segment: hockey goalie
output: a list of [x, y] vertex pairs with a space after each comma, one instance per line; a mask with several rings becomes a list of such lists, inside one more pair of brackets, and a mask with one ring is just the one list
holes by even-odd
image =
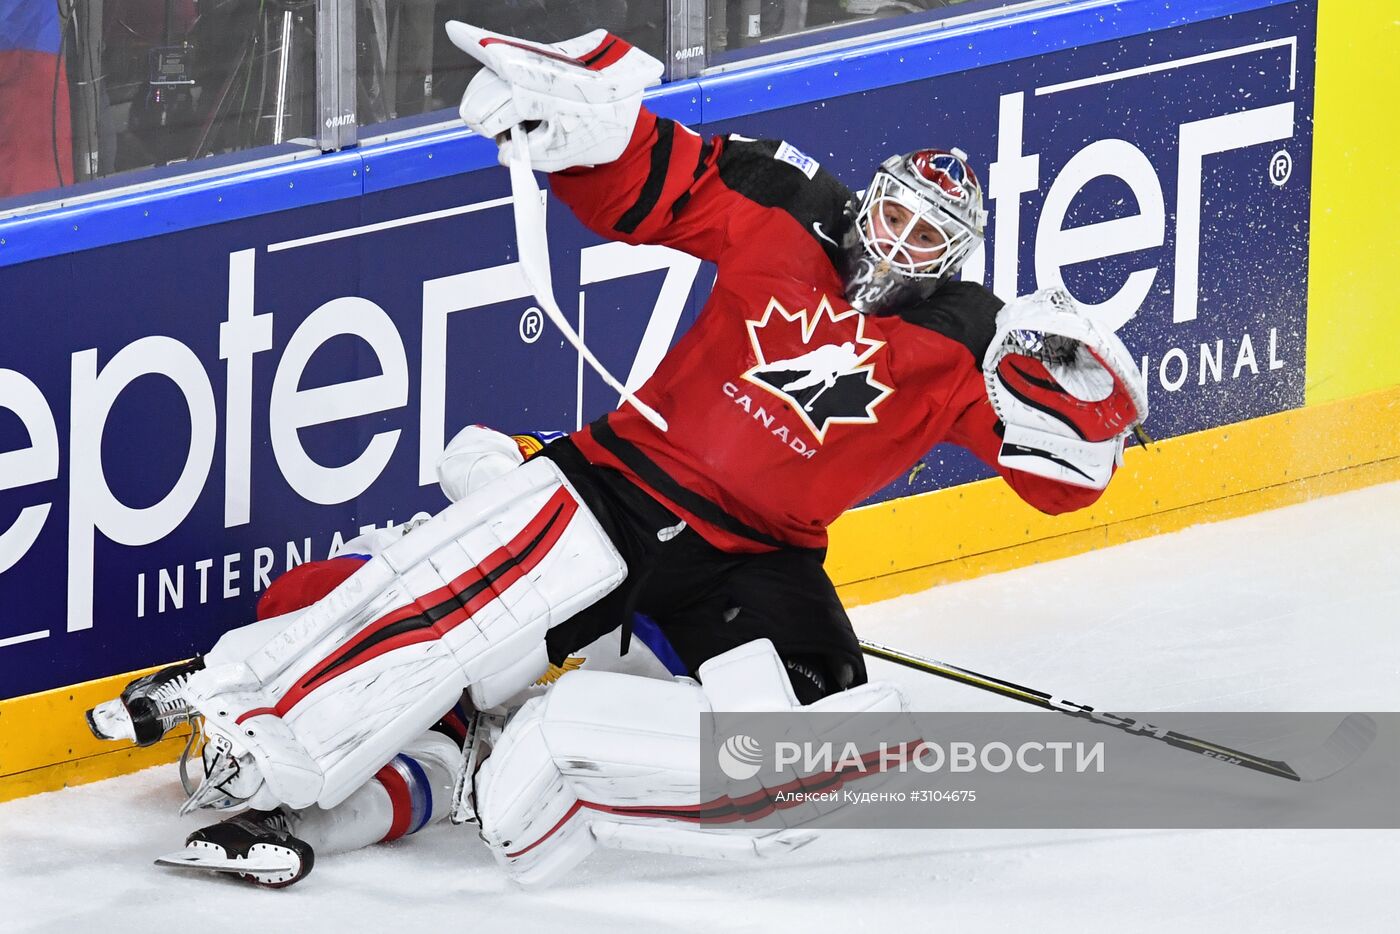
[[[811, 709], [896, 715], [907, 705], [896, 685], [868, 682], [856, 636], [823, 565], [828, 525], [845, 510], [892, 482], [935, 445], [949, 441], [975, 452], [1029, 504], [1052, 515], [1092, 504], [1112, 477], [1126, 438], [1147, 415], [1145, 386], [1125, 346], [1062, 291], [1045, 291], [1004, 303], [980, 285], [954, 278], [983, 237], [982, 187], [965, 154], [951, 147], [894, 155], [880, 165], [860, 198], [790, 142], [701, 135], [642, 106], [642, 91], [660, 78], [662, 63], [604, 31], [545, 46], [450, 22], [451, 41], [483, 65], [461, 101], [463, 121], [499, 146], [503, 165], [520, 145], [560, 199], [597, 235], [633, 244], [662, 244], [716, 263], [719, 275], [702, 313], [636, 395], [667, 420], [664, 432], [627, 405], [564, 437], [511, 436], [473, 425], [452, 440], [438, 469], [450, 506], [408, 531], [356, 540], [340, 556], [290, 571], [263, 595], [257, 623], [229, 632], [205, 656], [142, 679], [88, 715], [97, 736], [148, 743], [189, 719], [202, 735], [203, 779], [188, 781], [186, 810], [219, 808], [235, 815], [194, 833], [170, 863], [235, 872], [266, 886], [295, 883], [320, 855], [406, 835], [446, 816], [474, 824], [504, 871], [525, 884], [557, 879], [599, 845], [705, 856], [768, 857], [810, 839], [796, 828], [761, 835], [696, 821], [702, 712]], [[586, 666], [557, 676], [586, 645]]]

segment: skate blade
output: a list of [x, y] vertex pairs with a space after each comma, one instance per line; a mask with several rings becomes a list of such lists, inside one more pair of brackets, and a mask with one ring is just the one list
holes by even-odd
[[263, 849], [263, 852], [251, 852], [246, 858], [231, 858], [213, 853], [187, 849], [160, 856], [153, 861], [156, 865], [179, 869], [244, 874], [267, 874], [281, 876], [292, 872], [298, 868], [295, 860], [285, 853], [280, 854], [268, 848], [254, 846], [254, 850]]

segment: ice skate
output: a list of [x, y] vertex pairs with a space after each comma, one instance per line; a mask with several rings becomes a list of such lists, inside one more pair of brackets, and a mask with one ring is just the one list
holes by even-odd
[[128, 740], [139, 746], [149, 746], [161, 740], [172, 728], [189, 720], [190, 711], [180, 691], [190, 676], [204, 667], [202, 655], [193, 659], [172, 665], [133, 681], [127, 685], [118, 698], [100, 704], [85, 713], [88, 726], [95, 737], [104, 740]]
[[283, 810], [248, 811], [189, 834], [184, 849], [156, 858], [156, 864], [173, 868], [232, 873], [257, 885], [270, 888], [280, 888], [292, 885], [309, 874], [314, 864], [314, 852], [311, 846], [290, 833], [290, 822]]

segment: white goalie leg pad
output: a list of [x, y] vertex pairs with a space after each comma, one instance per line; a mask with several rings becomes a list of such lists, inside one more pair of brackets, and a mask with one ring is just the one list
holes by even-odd
[[545, 632], [613, 590], [627, 574], [622, 558], [553, 461], [539, 457], [481, 487], [393, 544], [243, 660], [207, 668], [191, 678], [184, 694], [205, 720], [205, 730], [240, 763], [235, 795], [253, 806], [334, 807], [451, 707], [466, 687], [478, 707], [490, 707], [522, 689], [546, 670]]
[[[483, 837], [504, 870], [520, 883], [534, 885], [555, 881], [599, 846], [717, 858], [749, 858], [775, 855], [810, 841], [813, 835], [789, 829], [759, 833], [743, 828], [744, 817], [730, 797], [709, 798], [701, 786], [700, 760], [702, 714], [715, 710], [791, 710], [798, 707], [782, 663], [769, 640], [758, 640], [710, 660], [700, 671], [705, 687], [687, 679], [663, 681], [630, 675], [582, 670], [566, 674], [546, 695], [532, 699], [512, 718], [475, 778], [475, 803]], [[894, 718], [908, 708], [902, 694], [891, 684], [868, 684], [824, 699], [805, 709], [832, 712], [880, 712]], [[795, 808], [783, 823], [790, 828], [819, 815], [811, 808]], [[733, 822], [720, 827], [709, 822], [714, 818]]]
[[292, 625], [305, 610], [298, 610], [261, 620], [225, 632], [204, 656], [206, 667], [215, 666], [244, 660], [266, 644], [281, 631]]

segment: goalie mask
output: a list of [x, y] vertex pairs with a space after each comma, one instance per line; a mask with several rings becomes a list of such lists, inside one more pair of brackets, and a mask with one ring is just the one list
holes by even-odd
[[981, 184], [961, 150], [926, 149], [889, 158], [879, 167], [859, 207], [854, 225], [843, 243], [846, 255], [843, 271], [847, 299], [859, 312], [876, 315], [893, 313], [901, 305], [931, 295], [940, 282], [954, 275], [983, 239], [985, 220]]

